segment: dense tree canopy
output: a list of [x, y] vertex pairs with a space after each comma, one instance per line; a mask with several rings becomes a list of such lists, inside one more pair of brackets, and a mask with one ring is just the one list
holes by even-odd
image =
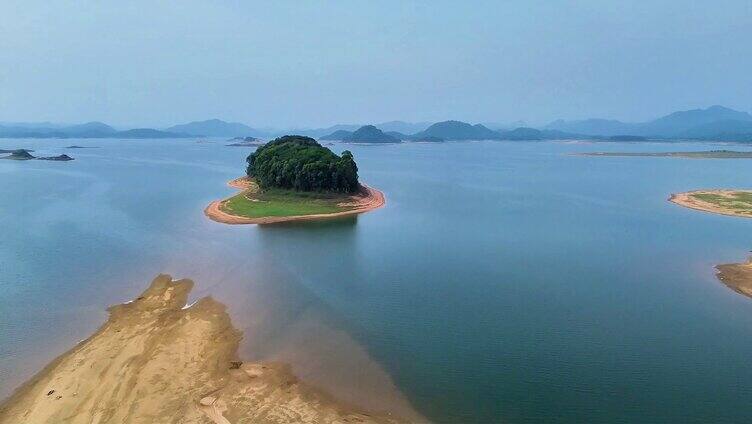
[[255, 179], [262, 189], [275, 187], [305, 191], [333, 191], [350, 193], [359, 190], [357, 166], [350, 151], [344, 151], [340, 157], [311, 138], [302, 136], [284, 136], [271, 141], [260, 147], [247, 158], [247, 175]]

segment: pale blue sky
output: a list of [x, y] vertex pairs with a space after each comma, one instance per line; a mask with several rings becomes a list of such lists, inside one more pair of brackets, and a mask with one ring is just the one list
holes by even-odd
[[158, 126], [213, 117], [244, 122], [254, 126], [323, 126], [335, 123], [358, 123], [390, 120], [429, 121], [456, 119], [474, 122], [527, 120], [536, 124], [558, 118], [602, 117], [641, 121], [675, 110], [720, 104], [743, 110], [752, 111], [752, 1], [589, 1], [401, 2], [242, 2], [218, 1], [140, 2], [44, 2], [3, 0], [0, 4], [0, 121], [48, 121], [67, 122], [99, 120], [119, 125]]

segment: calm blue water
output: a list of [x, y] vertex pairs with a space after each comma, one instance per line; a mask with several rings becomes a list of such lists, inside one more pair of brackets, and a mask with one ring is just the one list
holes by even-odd
[[346, 146], [355, 153], [363, 180], [387, 193], [387, 207], [353, 219], [323, 223], [232, 227], [207, 221], [201, 211], [209, 201], [232, 193], [224, 182], [241, 174], [249, 149], [185, 140], [1, 140], [0, 148], [25, 147], [56, 154], [72, 143], [99, 148], [67, 151], [77, 159], [70, 163], [0, 161], [0, 395], [5, 395], [48, 361], [94, 331], [106, 317], [105, 306], [133, 298], [159, 271], [197, 280], [196, 296], [212, 295], [227, 303], [236, 325], [245, 331], [244, 357], [289, 360], [299, 374], [347, 399], [375, 409], [409, 404], [426, 417], [442, 422], [748, 422], [752, 417], [752, 302], [715, 281], [713, 264], [744, 260], [751, 246], [752, 221], [691, 211], [665, 201], [671, 192], [718, 187], [750, 187], [752, 161], [570, 156], [571, 152], [704, 150], [719, 146], [699, 144], [499, 142]]

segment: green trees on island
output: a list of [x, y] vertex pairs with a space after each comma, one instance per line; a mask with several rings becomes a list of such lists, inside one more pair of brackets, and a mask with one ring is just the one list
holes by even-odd
[[357, 166], [350, 151], [344, 151], [340, 157], [308, 136], [282, 136], [261, 146], [257, 150], [247, 157], [247, 175], [255, 179], [261, 189], [274, 188], [280, 188], [304, 191], [329, 191], [351, 193], [357, 191], [359, 187], [357, 172]]

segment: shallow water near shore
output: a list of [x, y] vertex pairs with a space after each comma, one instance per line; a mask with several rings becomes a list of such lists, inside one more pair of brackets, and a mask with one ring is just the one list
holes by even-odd
[[292, 362], [295, 373], [350, 402], [409, 415], [417, 413], [437, 422], [741, 422], [751, 416], [752, 302], [715, 281], [713, 264], [743, 261], [751, 247], [752, 221], [688, 210], [666, 202], [670, 193], [706, 188], [748, 188], [752, 161], [630, 157], [582, 157], [569, 154], [596, 151], [686, 151], [725, 148], [711, 144], [503, 142], [345, 146], [355, 154], [362, 180], [386, 193], [387, 207], [353, 218], [327, 222], [253, 226], [224, 226], [203, 217], [204, 206], [233, 192], [224, 184], [241, 173], [250, 148], [226, 147], [224, 142], [198, 143], [193, 140], [6, 140], [0, 140], [0, 148], [31, 148], [44, 155], [62, 153], [68, 144], [101, 148], [74, 150], [75, 161], [66, 163], [0, 161], [0, 373], [0, 396], [7, 396], [14, 387], [104, 323], [107, 305], [123, 302], [138, 294], [160, 272], [196, 280], [193, 298], [211, 295], [227, 305], [235, 326], [245, 332], [240, 354], [249, 359], [276, 359]]

